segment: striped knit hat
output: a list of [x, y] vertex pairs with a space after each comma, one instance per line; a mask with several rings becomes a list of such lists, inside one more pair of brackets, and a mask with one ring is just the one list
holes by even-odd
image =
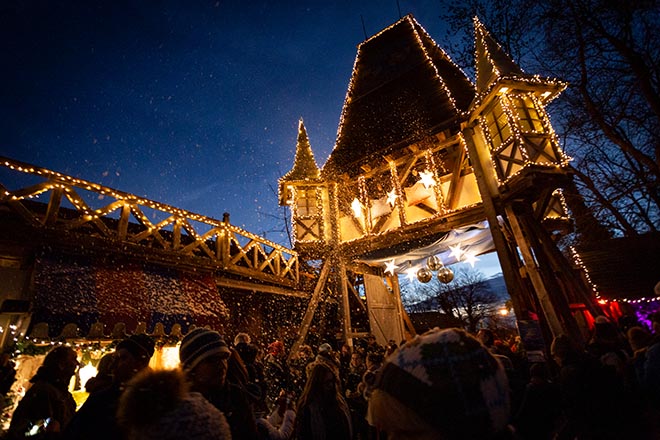
[[[503, 367], [479, 341], [462, 330], [456, 329], [441, 330], [436, 328], [404, 344], [386, 360], [376, 380], [375, 390], [369, 403], [369, 420], [376, 426], [388, 432], [409, 431], [414, 422], [421, 426], [420, 431], [430, 431], [444, 439], [485, 439], [506, 427], [509, 415], [509, 390], [507, 378]], [[405, 413], [410, 416], [391, 417], [394, 408], [402, 408], [398, 413]]]
[[179, 356], [181, 365], [184, 370], [189, 371], [202, 361], [212, 356], [220, 354], [226, 359], [231, 353], [231, 352], [222, 336], [217, 332], [203, 328], [197, 328], [186, 335], [182, 341], [179, 350]]

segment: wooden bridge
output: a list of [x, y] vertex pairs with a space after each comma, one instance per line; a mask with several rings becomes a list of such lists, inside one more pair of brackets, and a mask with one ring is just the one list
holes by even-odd
[[[87, 256], [108, 261], [126, 261], [190, 273], [197, 277], [201, 274], [221, 289], [299, 298], [303, 300], [309, 296], [301, 282], [300, 261], [296, 252], [230, 224], [228, 213], [220, 220], [193, 213], [74, 177], [7, 158], [0, 158], [0, 270], [4, 285], [0, 290], [0, 297], [4, 302], [0, 315], [5, 317], [1, 325], [11, 325], [6, 315], [26, 311], [33, 306], [35, 261], [39, 252], [63, 252], [76, 257]], [[119, 271], [113, 276], [121, 277]]]

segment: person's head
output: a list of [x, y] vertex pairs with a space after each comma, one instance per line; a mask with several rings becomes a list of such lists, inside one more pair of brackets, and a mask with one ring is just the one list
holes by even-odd
[[155, 344], [152, 338], [145, 334], [134, 334], [118, 343], [115, 350], [114, 365], [114, 380], [118, 383], [124, 383], [131, 379], [135, 374], [148, 367], [151, 358], [155, 350]]
[[486, 347], [492, 347], [495, 343], [495, 335], [493, 331], [489, 329], [480, 329], [477, 334], [477, 339], [483, 343]]
[[236, 335], [234, 339], [234, 346], [236, 346], [239, 344], [250, 344], [251, 342], [251, 338], [248, 333], [241, 332]]
[[326, 401], [334, 399], [340, 394], [341, 388], [338, 375], [338, 371], [331, 365], [324, 362], [316, 361], [309, 365], [306, 384], [299, 400], [299, 407], [313, 400], [319, 400]]
[[67, 386], [71, 378], [75, 373], [79, 365], [76, 352], [72, 348], [65, 346], [57, 346], [49, 351], [45, 357], [43, 362], [37, 373], [32, 379], [33, 382], [42, 378], [58, 385]]
[[650, 333], [645, 329], [638, 326], [634, 326], [627, 330], [627, 338], [631, 347], [633, 351], [637, 351], [646, 347], [651, 343], [652, 337]]
[[386, 359], [376, 379], [375, 388], [370, 397], [367, 417], [371, 424], [387, 432], [395, 439], [484, 439], [492, 438], [505, 429], [509, 418], [509, 387], [507, 377], [502, 365], [479, 340], [460, 329], [441, 329], [436, 328], [409, 341]]
[[655, 312], [649, 316], [649, 318], [651, 322], [651, 328], [654, 334], [656, 335], [660, 335], [660, 312]]
[[268, 345], [268, 354], [279, 358], [279, 357], [283, 357], [285, 354], [285, 350], [284, 345], [281, 341], [277, 340]]
[[384, 360], [384, 355], [378, 352], [369, 352], [371, 353], [367, 354], [366, 361], [366, 365], [368, 369], [373, 369], [377, 368], [381, 366]]
[[360, 367], [364, 365], [364, 359], [363, 355], [359, 352], [353, 352], [351, 356], [351, 358], [350, 365], [354, 367]]
[[561, 367], [567, 363], [576, 360], [579, 356], [580, 352], [577, 346], [572, 339], [565, 335], [557, 335], [554, 339], [551, 345], [551, 354], [556, 363]]
[[184, 336], [179, 349], [179, 355], [181, 366], [187, 377], [191, 382], [194, 390], [201, 390], [224, 386], [228, 367], [228, 358], [232, 354], [223, 337], [217, 332], [203, 328], [198, 328]]

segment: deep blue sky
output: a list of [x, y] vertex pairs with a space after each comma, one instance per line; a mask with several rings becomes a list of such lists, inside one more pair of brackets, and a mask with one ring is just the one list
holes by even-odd
[[[118, 0], [42, 1], [8, 0], [0, 5], [0, 88], [0, 154], [212, 217], [221, 219], [223, 212], [230, 212], [232, 223], [277, 242], [285, 242], [274, 230], [282, 228], [274, 192], [278, 178], [292, 167], [299, 118], [303, 117], [318, 164], [324, 164], [332, 148], [358, 45], [365, 37], [362, 21], [369, 37], [400, 18], [396, 0], [343, 1], [134, 1]], [[401, 14], [411, 13], [442, 47], [445, 24], [440, 21], [440, 1], [400, 1]]]

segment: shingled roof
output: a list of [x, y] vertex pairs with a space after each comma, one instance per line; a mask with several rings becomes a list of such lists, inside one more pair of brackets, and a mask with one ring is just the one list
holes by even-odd
[[375, 158], [379, 158], [405, 143], [411, 143], [448, 128], [457, 127], [475, 94], [474, 86], [461, 70], [431, 38], [412, 16], [408, 15], [380, 33], [360, 44], [342, 114], [336, 145], [322, 171], [324, 177], [351, 171]]

